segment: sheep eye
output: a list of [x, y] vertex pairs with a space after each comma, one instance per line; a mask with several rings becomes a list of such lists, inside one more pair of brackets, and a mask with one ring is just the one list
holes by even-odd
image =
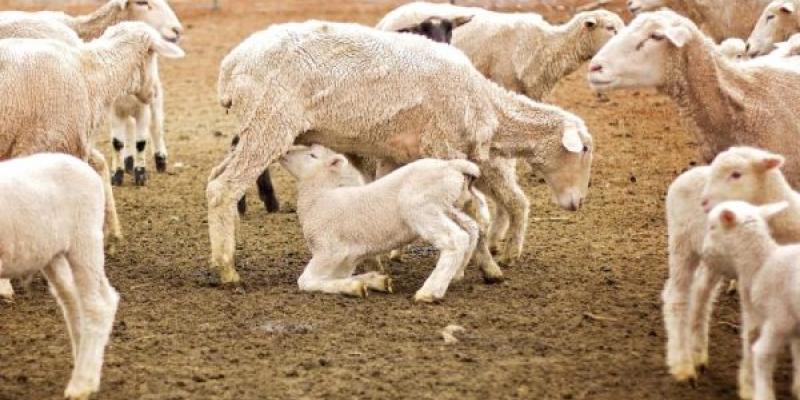
[[312, 153], [311, 153], [309, 154], [311, 158], [315, 159], [318, 157]]
[[610, 26], [606, 28], [606, 30], [615, 34], [617, 33], [617, 31], [615, 27]]
[[769, 21], [775, 18], [775, 15], [773, 14], [771, 14], [766, 16], [766, 21]]
[[664, 35], [657, 33], [653, 33], [650, 35], [650, 39], [657, 41], [661, 41], [662, 40], [665, 38]]
[[732, 172], [731, 175], [730, 175], [732, 179], [737, 179], [741, 178], [742, 174], [740, 172], [736, 171]]
[[584, 145], [582, 151], [585, 153], [589, 151], [589, 150], [588, 146]]
[[148, 6], [149, 2], [147, 1], [143, 1], [139, 0], [141, 1], [136, 1], [136, 3], [134, 4], [141, 6]]

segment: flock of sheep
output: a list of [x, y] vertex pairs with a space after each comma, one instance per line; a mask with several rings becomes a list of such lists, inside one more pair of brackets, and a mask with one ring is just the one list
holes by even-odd
[[[800, 52], [800, 3], [795, 0], [629, 0], [628, 7], [637, 17], [626, 27], [619, 15], [603, 10], [581, 12], [562, 25], [551, 25], [537, 14], [496, 12], [447, 4], [411, 3], [391, 11], [373, 28], [355, 24], [314, 21], [274, 25], [247, 38], [223, 59], [219, 80], [219, 103], [238, 117], [241, 126], [231, 150], [210, 174], [207, 191], [211, 262], [223, 283], [238, 283], [234, 257], [238, 206], [248, 186], [257, 181], [269, 210], [277, 206], [266, 167], [278, 161], [298, 180], [297, 211], [312, 258], [297, 282], [301, 290], [366, 297], [369, 290], [392, 292], [392, 280], [381, 268], [381, 257], [421, 238], [441, 251], [435, 268], [413, 298], [423, 303], [442, 300], [450, 283], [462, 279], [470, 261], [480, 268], [487, 284], [504, 280], [497, 261], [513, 263], [521, 256], [530, 206], [517, 180], [517, 162], [524, 162], [543, 177], [559, 207], [576, 212], [587, 198], [594, 147], [592, 137], [580, 116], [540, 102], [561, 79], [589, 61], [588, 83], [598, 92], [652, 87], [672, 98], [696, 136], [707, 165], [684, 172], [670, 187], [666, 202], [669, 243], [669, 277], [663, 293], [668, 368], [677, 380], [693, 380], [708, 361], [708, 332], [712, 304], [723, 279], [737, 279], [742, 308], [742, 358], [739, 377], [740, 398], [773, 399], [772, 376], [776, 355], [789, 343], [796, 361], [794, 393], [800, 397], [800, 272], [800, 247], [789, 244], [800, 240], [800, 195], [792, 189], [800, 182], [800, 65], [795, 57]], [[104, 256], [121, 237], [112, 191], [129, 169], [137, 185], [146, 185], [145, 149], [151, 139], [156, 170], [165, 171], [168, 153], [163, 138], [164, 101], [157, 57], [180, 58], [181, 24], [165, 0], [111, 0], [94, 13], [76, 18], [53, 12], [0, 12], [0, 155], [0, 198], [5, 206], [0, 213], [0, 277], [10, 279], [42, 271], [63, 310], [73, 350], [74, 370], [64, 396], [82, 400], [98, 390], [104, 352], [119, 299], [104, 273]], [[94, 143], [110, 118], [114, 154], [111, 170]], [[352, 275], [361, 262], [372, 263], [374, 271]], [[0, 296], [12, 296], [10, 282], [0, 280]]]

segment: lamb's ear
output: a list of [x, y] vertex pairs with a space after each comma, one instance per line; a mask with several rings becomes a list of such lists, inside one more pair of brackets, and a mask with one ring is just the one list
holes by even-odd
[[185, 52], [181, 48], [175, 44], [168, 42], [160, 37], [156, 37], [158, 38], [154, 38], [152, 45], [152, 49], [158, 54], [166, 58], [175, 59], [183, 58], [185, 56]]
[[737, 217], [734, 211], [727, 209], [723, 209], [719, 215], [719, 219], [723, 226], [729, 228], [735, 226], [737, 223]]
[[471, 16], [460, 16], [453, 19], [452, 18], [453, 28], [454, 29], [468, 23], [472, 20], [474, 16], [470, 15]]
[[793, 14], [795, 11], [795, 7], [793, 3], [789, 2], [783, 4], [780, 8], [780, 12], [784, 13], [785, 14]]
[[564, 131], [562, 135], [562, 145], [569, 151], [574, 153], [578, 153], [582, 152], [584, 145], [579, 132], [578, 127], [571, 123], [567, 123]]
[[789, 207], [789, 203], [786, 201], [782, 201], [782, 202], [766, 204], [759, 207], [759, 213], [764, 220], [768, 220], [787, 209]]
[[664, 30], [664, 36], [672, 43], [679, 48], [683, 47], [689, 40], [691, 36], [691, 32], [687, 28], [683, 26], [671, 26]]
[[779, 168], [784, 164], [785, 160], [783, 156], [775, 154], [771, 154], [766, 156], [760, 160], [761, 167], [765, 170], [769, 170]]
[[588, 29], [594, 29], [597, 25], [597, 19], [594, 17], [588, 17], [584, 22], [584, 26]]
[[340, 154], [337, 154], [334, 156], [329, 160], [328, 161], [327, 166], [332, 169], [338, 169], [343, 167], [348, 164], [347, 158]]

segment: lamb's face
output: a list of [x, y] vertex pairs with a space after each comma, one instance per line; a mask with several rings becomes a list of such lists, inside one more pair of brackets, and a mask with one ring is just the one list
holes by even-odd
[[637, 15], [642, 12], [647, 12], [657, 10], [667, 6], [667, 5], [665, 0], [629, 0], [627, 3], [628, 10], [634, 15]]
[[125, 0], [124, 7], [129, 11], [129, 19], [146, 23], [156, 29], [164, 39], [173, 43], [177, 43], [180, 39], [183, 29], [182, 25], [166, 0]]
[[628, 26], [606, 44], [591, 61], [588, 76], [590, 84], [595, 90], [600, 92], [621, 89], [628, 89], [658, 87], [666, 83], [667, 69], [667, 61], [677, 53], [692, 37], [691, 22], [670, 11], [661, 11], [641, 14]]
[[767, 221], [785, 210], [789, 204], [785, 202], [768, 204], [761, 206], [756, 206], [740, 201], [727, 201], [720, 204], [712, 209], [709, 215], [702, 251], [704, 259], [715, 261], [719, 260], [725, 263], [727, 259], [735, 258], [737, 251], [746, 250], [748, 245], [754, 243], [753, 239], [770, 234]]
[[607, 42], [621, 31], [625, 26], [623, 21], [617, 14], [604, 10], [598, 10], [583, 13], [579, 16], [583, 21], [584, 30], [590, 37], [590, 41], [592, 45], [592, 53], [599, 51]]
[[553, 192], [553, 199], [561, 208], [571, 211], [577, 211], [583, 204], [588, 192], [593, 156], [593, 140], [581, 121], [568, 121], [560, 143], [552, 143], [536, 149], [539, 154], [535, 160], [530, 160], [532, 165], [540, 171]]
[[325, 147], [317, 145], [309, 146], [293, 146], [280, 160], [281, 165], [285, 168], [297, 179], [301, 181], [311, 178], [317, 178], [339, 182], [343, 176], [348, 174], [349, 170], [349, 163], [345, 157]]
[[718, 155], [712, 163], [710, 177], [703, 191], [701, 204], [707, 213], [716, 205], [726, 201], [737, 200], [756, 204], [763, 203], [759, 200], [765, 191], [765, 183], [769, 178], [768, 174], [780, 174], [780, 168], [784, 159], [779, 155], [753, 148], [743, 147], [734, 147]]
[[800, 25], [798, 25], [798, 12], [792, 0], [776, 0], [771, 3], [765, 8], [747, 42], [747, 52], [749, 56], [754, 57], [767, 54], [774, 49], [776, 43], [786, 41], [792, 35], [800, 31]]
[[724, 56], [732, 60], [743, 60], [746, 56], [746, 43], [742, 39], [734, 38], [729, 38], [720, 43], [718, 48], [720, 52]]

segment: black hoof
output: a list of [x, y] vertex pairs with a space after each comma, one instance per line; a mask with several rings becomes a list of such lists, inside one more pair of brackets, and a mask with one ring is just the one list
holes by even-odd
[[136, 167], [134, 170], [134, 181], [136, 186], [144, 186], [147, 180], [147, 176], [146, 169], [143, 167]]
[[161, 173], [166, 172], [167, 168], [167, 157], [168, 156], [159, 153], [155, 154], [154, 159], [156, 167], [157, 172]]
[[134, 158], [131, 156], [129, 156], [124, 159], [125, 170], [128, 174], [133, 173], [134, 169]]
[[242, 197], [237, 204], [237, 208], [239, 215], [245, 215], [245, 214], [247, 210], [246, 196], [242, 196]]
[[276, 213], [280, 211], [280, 205], [278, 201], [273, 197], [264, 202], [264, 204], [265, 208], [268, 213]]
[[123, 183], [124, 175], [124, 171], [121, 167], [114, 172], [114, 173], [111, 178], [111, 184], [115, 186], [121, 186]]

